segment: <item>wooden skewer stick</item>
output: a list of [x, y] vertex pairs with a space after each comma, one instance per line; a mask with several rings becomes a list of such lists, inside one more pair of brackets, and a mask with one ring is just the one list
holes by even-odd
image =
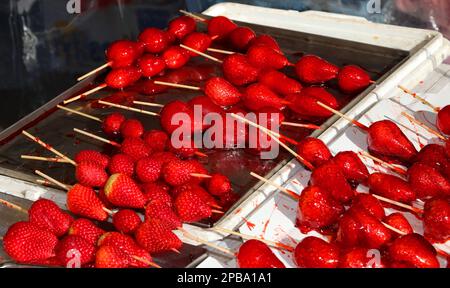
[[208, 157], [208, 155], [204, 153], [199, 151], [195, 151], [194, 154], [199, 157], [205, 157], [203, 158]]
[[94, 93], [107, 87], [107, 84], [104, 83], [90, 90], [76, 96], [69, 99], [63, 101], [64, 104], [68, 104], [70, 103], [78, 100]]
[[69, 163], [67, 160], [59, 157], [44, 157], [29, 155], [21, 155], [21, 159], [32, 160], [48, 162], [65, 163]]
[[95, 121], [102, 122], [102, 120], [98, 117], [94, 116], [78, 111], [61, 105], [57, 105], [58, 108], [74, 114], [76, 114]]
[[215, 227], [211, 229], [217, 232], [219, 232], [226, 233], [238, 236], [242, 238], [243, 239], [252, 240], [250, 239], [257, 240], [258, 240], [266, 244], [275, 248], [282, 249], [289, 251], [294, 251], [295, 247], [290, 246], [279, 242], [270, 241], [263, 238], [253, 236], [240, 233], [240, 232], [230, 230], [218, 227]]
[[190, 173], [191, 176], [199, 178], [203, 178], [208, 179], [212, 177], [212, 176], [206, 174], [196, 173]]
[[40, 145], [53, 153], [69, 162], [71, 164], [75, 166], [77, 165], [76, 162], [66, 156], [49, 145], [38, 138], [34, 136], [27, 132], [28, 131], [23, 130], [22, 133], [24, 135]]
[[117, 147], [121, 147], [121, 144], [118, 143], [114, 141], [106, 139], [91, 133], [83, 130], [77, 129], [79, 128], [74, 128], [74, 131], [80, 134], [82, 134], [86, 136], [97, 140], [114, 146]]
[[181, 47], [187, 50], [197, 54], [200, 56], [201, 56], [216, 62], [219, 63], [223, 63], [223, 61], [217, 58], [202, 52], [192, 48], [183, 44], [180, 44], [180, 48]]
[[96, 73], [111, 66], [112, 65], [112, 61], [110, 61], [95, 69], [77, 78], [77, 81], [79, 81], [83, 80]]
[[313, 129], [317, 130], [322, 128], [321, 127], [313, 124], [306, 124], [291, 122], [287, 122], [285, 121], [280, 123], [283, 125], [288, 126], [298, 127], [303, 128]]
[[437, 112], [439, 112], [440, 109], [429, 102], [423, 98], [417, 95], [417, 93], [415, 93], [404, 87], [405, 86], [398, 85], [398, 87], [402, 90], [407, 94], [408, 94], [417, 99], [422, 103], [425, 105], [429, 106], [432, 109]]
[[390, 230], [395, 232], [401, 235], [406, 235], [408, 234], [404, 232], [386, 223], [382, 222], [381, 222], [384, 226]]
[[204, 18], [189, 12], [184, 10], [179, 10], [179, 12], [196, 20], [201, 22], [205, 22], [208, 21]]
[[143, 105], [143, 106], [158, 107], [163, 108], [165, 105], [160, 104], [156, 103], [147, 102], [139, 101], [133, 101], [134, 104]]
[[297, 153], [290, 148], [280, 140], [277, 136], [277, 134], [270, 130], [249, 120], [234, 113], [231, 113], [231, 116], [249, 124], [250, 125], [259, 129], [264, 132], [268, 135], [289, 152], [299, 161], [309, 169], [311, 170], [314, 168], [313, 165], [306, 160]]
[[423, 213], [423, 210], [413, 206], [409, 205], [383, 197], [376, 194], [372, 194], [371, 192], [371, 195], [379, 200], [396, 206], [421, 214]]
[[64, 184], [53, 178], [49, 176], [38, 170], [35, 170], [35, 173], [45, 179], [53, 183], [67, 191], [71, 190], [70, 189], [70, 187], [68, 185]]
[[290, 190], [283, 187], [261, 176], [253, 172], [250, 172], [250, 175], [264, 182], [273, 186], [282, 192], [288, 195], [295, 200], [297, 200], [299, 199], [299, 195]]
[[169, 249], [175, 253], [180, 254], [182, 253], [178, 250], [174, 248]]
[[136, 112], [148, 115], [155, 116], [161, 116], [157, 113], [148, 111], [136, 108], [118, 104], [113, 103], [101, 100], [99, 100], [98, 103], [101, 104], [108, 105], [117, 108], [130, 111]]
[[234, 257], [236, 255], [232, 251], [226, 248], [222, 247], [193, 235], [184, 229], [182, 228], [177, 229], [180, 230], [186, 238], [187, 238], [196, 242], [201, 243], [205, 245], [215, 249], [221, 252]]
[[345, 119], [351, 123], [364, 130], [365, 131], [367, 131], [369, 128], [365, 125], [354, 119], [332, 108], [326, 105], [319, 101], [317, 101], [317, 104], [323, 108]]
[[179, 84], [175, 83], [160, 81], [154, 81], [153, 83], [158, 85], [174, 87], [179, 88], [194, 90], [198, 91], [202, 89], [201, 87], [192, 86], [188, 85]]
[[28, 210], [22, 207], [8, 201], [1, 199], [0, 200], [0, 204], [1, 204], [7, 207], [18, 211], [23, 213], [28, 214]]
[[429, 127], [420, 121], [416, 119], [412, 116], [405, 112], [400, 113], [410, 121], [418, 125], [426, 130], [432, 134], [436, 136], [442, 140], [446, 141], [447, 139], [447, 138], [437, 131]]
[[220, 49], [212, 48], [207, 48], [208, 51], [213, 52], [224, 54], [231, 55], [231, 54], [235, 54], [237, 52]]
[[163, 268], [157, 264], [153, 262], [148, 260], [141, 257], [136, 256], [132, 255], [134, 256], [130, 256], [134, 259], [140, 262], [150, 266], [154, 268]]
[[47, 180], [43, 179], [36, 179], [36, 183], [41, 184], [39, 185], [50, 187], [55, 187], [57, 188], [60, 187], [51, 182]]
[[407, 171], [395, 165], [382, 160], [370, 154], [365, 151], [360, 151], [359, 153], [363, 156], [370, 159], [395, 172], [403, 176], [405, 176], [407, 175]]

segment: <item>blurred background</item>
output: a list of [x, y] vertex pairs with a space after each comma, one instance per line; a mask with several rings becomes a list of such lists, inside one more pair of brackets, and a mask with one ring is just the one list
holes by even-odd
[[[85, 72], [104, 63], [104, 52], [109, 43], [120, 38], [134, 39], [143, 28], [150, 26], [165, 27], [170, 19], [179, 15], [178, 10], [183, 9], [194, 12], [200, 12], [217, 3], [224, 2], [233, 2], [268, 7], [301, 11], [315, 10], [361, 16], [371, 21], [438, 30], [448, 37], [450, 29], [450, 0], [268, 0], [219, 1], [215, 0], [54, 0], [1, 0], [0, 5], [0, 55], [3, 65], [0, 71], [0, 96], [2, 101], [0, 105], [0, 131], [34, 110], [76, 83], [74, 79]], [[369, 13], [367, 7], [368, 1], [378, 1], [381, 13]], [[67, 9], [68, 1], [76, 8], [75, 1], [79, 3], [80, 11]]]

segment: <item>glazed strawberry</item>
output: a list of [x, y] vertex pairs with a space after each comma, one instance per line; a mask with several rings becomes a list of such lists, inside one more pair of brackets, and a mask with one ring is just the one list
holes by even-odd
[[159, 152], [152, 154], [152, 157], [157, 160], [162, 162], [164, 164], [168, 163], [174, 160], [179, 160], [177, 156], [176, 155], [172, 153], [167, 151], [162, 151], [164, 152]]
[[137, 45], [135, 42], [126, 40], [120, 40], [111, 44], [108, 48], [106, 52], [107, 61], [110, 62], [112, 67], [115, 68], [127, 67], [133, 64], [138, 57], [140, 56], [137, 50]]
[[354, 192], [349, 184], [346, 179], [344, 174], [340, 168], [332, 161], [328, 161], [315, 169], [311, 175], [310, 181], [312, 185], [318, 186], [322, 188], [326, 191], [329, 191], [332, 197], [341, 203], [348, 203], [355, 196]]
[[368, 75], [366, 71], [355, 65], [349, 65], [342, 67], [337, 76], [339, 89], [343, 92], [347, 94], [355, 94], [360, 92], [369, 86], [371, 82], [370, 76]]
[[319, 238], [310, 236], [305, 238], [300, 242], [297, 245], [294, 252], [294, 255], [296, 263], [299, 268], [336, 268], [339, 262], [339, 250], [338, 246], [332, 243], [329, 243]]
[[129, 86], [133, 84], [137, 81], [139, 80], [142, 75], [140, 69], [137, 68], [133, 66], [128, 66], [130, 67], [119, 68], [111, 70], [107, 75], [105, 79], [105, 83], [110, 87], [116, 89], [121, 89]]
[[141, 223], [141, 220], [139, 216], [135, 211], [128, 209], [123, 209], [118, 211], [114, 214], [112, 218], [114, 227], [120, 232], [126, 234], [133, 233]]
[[377, 250], [373, 251], [373, 249], [364, 248], [360, 247], [353, 247], [343, 253], [342, 254], [339, 259], [339, 263], [338, 268], [385, 268], [385, 266], [381, 259], [377, 259], [375, 254]]
[[178, 39], [182, 39], [196, 30], [196, 23], [194, 19], [188, 16], [181, 16], [174, 19], [169, 22], [167, 31]]
[[57, 237], [48, 231], [40, 229], [35, 225], [29, 222], [17, 222], [8, 228], [8, 230], [3, 238], [3, 250], [15, 261], [21, 263], [47, 259], [55, 255], [55, 251], [54, 250], [58, 241]]
[[[144, 268], [149, 266], [145, 262], [153, 261], [150, 254], [139, 246], [134, 240], [131, 236], [126, 235], [116, 232], [108, 232], [103, 235], [99, 238], [98, 244], [100, 247], [107, 246], [111, 246], [120, 249], [128, 260], [129, 265], [133, 267], [137, 267]], [[143, 259], [139, 261], [137, 258]]]
[[82, 237], [73, 235], [68, 235], [59, 241], [56, 247], [56, 256], [60, 262], [67, 268], [80, 268], [80, 265], [84, 265], [93, 262], [95, 259], [96, 248], [94, 244], [90, 243]]
[[223, 112], [222, 108], [219, 106], [213, 103], [213, 101], [208, 96], [204, 95], [200, 95], [195, 97], [188, 101], [188, 105], [194, 109], [194, 112], [197, 108], [197, 110], [201, 108], [202, 116], [204, 117], [210, 113], [217, 113], [219, 114]]
[[46, 230], [58, 237], [63, 236], [68, 230], [73, 220], [71, 216], [63, 211], [52, 201], [45, 199], [40, 199], [35, 201], [28, 211], [29, 221], [31, 223], [43, 230]]
[[165, 67], [166, 69], [166, 64], [164, 59], [158, 56], [153, 55], [149, 54], [143, 55], [145, 56], [140, 57], [137, 63], [138, 67], [141, 69], [143, 77], [152, 77], [157, 75], [164, 71]]
[[282, 110], [286, 106], [287, 102], [269, 89], [268, 87], [264, 85], [259, 83], [255, 83], [247, 87], [244, 94], [242, 99], [244, 106], [248, 109], [252, 111], [256, 111], [260, 110], [264, 108], [273, 108], [278, 110]]
[[424, 208], [423, 220], [424, 228], [424, 236], [434, 242], [442, 243], [450, 239], [450, 201], [448, 197], [446, 198], [439, 198], [433, 199], [426, 201]]
[[239, 268], [285, 268], [285, 266], [275, 255], [266, 244], [258, 240], [249, 240], [242, 244], [237, 255], [237, 261]]
[[246, 85], [257, 81], [259, 69], [250, 64], [246, 56], [238, 53], [235, 53], [228, 56], [223, 60], [222, 67], [225, 78], [233, 84], [239, 86]]
[[400, 178], [393, 175], [386, 174], [382, 173], [374, 173], [369, 176], [368, 181], [368, 185], [371, 193], [388, 198], [392, 200], [407, 203], [412, 201], [416, 199], [416, 195], [407, 182]]
[[249, 47], [256, 46], [260, 45], [269, 47], [281, 53], [282, 52], [276, 40], [269, 35], [265, 34], [261, 35], [260, 35], [255, 38], [250, 42]]
[[338, 67], [323, 59], [317, 56], [313, 55], [305, 55], [297, 62], [295, 66], [297, 75], [302, 82], [308, 84], [319, 84], [333, 79], [337, 77], [339, 71]]
[[448, 105], [441, 109], [440, 109], [437, 115], [436, 125], [438, 128], [443, 134], [450, 135], [450, 105]]
[[257, 68], [262, 69], [272, 69], [279, 70], [289, 65], [288, 59], [281, 53], [267, 46], [263, 45], [258, 45], [254, 46], [251, 46], [248, 50], [246, 55], [250, 64]]
[[367, 193], [358, 193], [358, 195], [353, 199], [352, 203], [352, 207], [356, 207], [358, 209], [362, 209], [364, 210], [379, 220], [383, 220], [385, 217], [385, 212], [383, 207], [379, 200], [373, 196]]
[[[201, 122], [197, 123], [195, 118], [193, 109], [187, 104], [179, 100], [175, 100], [165, 105], [160, 114], [161, 115], [160, 119], [162, 128], [168, 133], [171, 134], [178, 128], [183, 129], [188, 129], [189, 127], [191, 133], [196, 133], [202, 131], [204, 127]], [[188, 133], [189, 131], [183, 132]]]
[[449, 174], [446, 171], [446, 167], [450, 167], [449, 162], [447, 158], [446, 151], [445, 147], [437, 144], [427, 144], [418, 152], [416, 156], [413, 160], [416, 162], [423, 163], [436, 169], [443, 175], [444, 175], [448, 178]]
[[367, 140], [370, 151], [380, 155], [397, 158], [402, 161], [410, 162], [417, 153], [417, 151], [414, 146], [396, 124], [388, 120], [376, 121], [369, 127]]
[[414, 231], [412, 227], [408, 221], [403, 214], [397, 212], [389, 215], [383, 220], [383, 222], [401, 231], [406, 234], [410, 234], [414, 233]]
[[258, 80], [260, 83], [265, 85], [275, 92], [281, 95], [286, 95], [294, 93], [298, 93], [302, 90], [302, 85], [294, 79], [290, 78], [283, 73], [273, 69], [267, 69], [259, 73]]
[[177, 214], [183, 222], [196, 222], [206, 218], [209, 218], [212, 214], [211, 208], [202, 199], [198, 194], [188, 190], [180, 193], [177, 196], [174, 201], [174, 207]]
[[388, 256], [392, 262], [397, 262], [404, 263], [409, 266], [417, 268], [440, 268], [439, 262], [436, 256], [436, 251], [432, 245], [423, 238], [423, 236], [413, 233], [415, 234], [409, 234], [398, 238], [392, 242], [388, 249]]
[[167, 204], [171, 206], [172, 204], [172, 199], [168, 192], [169, 192], [170, 188], [168, 185], [162, 182], [157, 181], [155, 182], [149, 183], [145, 183], [141, 186], [145, 199], [146, 197], [147, 203], [151, 201], [157, 200]]
[[344, 208], [340, 203], [333, 199], [329, 193], [321, 188], [316, 186], [307, 186], [302, 192], [299, 199], [297, 212], [296, 223], [300, 230], [305, 233], [311, 230], [320, 230], [329, 227], [336, 223], [340, 216], [344, 212]]
[[114, 246], [101, 246], [97, 251], [95, 261], [95, 268], [129, 268], [129, 257], [120, 249]]
[[74, 221], [70, 227], [68, 233], [68, 235], [72, 235], [81, 237], [90, 243], [96, 245], [98, 240], [100, 236], [104, 234], [105, 232], [104, 230], [98, 227], [91, 221], [87, 219], [81, 218], [79, 218]]
[[111, 175], [112, 174], [121, 173], [126, 175], [131, 176], [134, 174], [134, 166], [135, 166], [133, 158], [132, 157], [125, 154], [114, 154], [116, 155], [112, 156], [110, 162], [108, 166], [108, 169]]
[[140, 121], [136, 119], [126, 119], [122, 124], [120, 129], [122, 136], [122, 137], [126, 138], [128, 137], [133, 138], [137, 138], [142, 136], [144, 132], [144, 128], [141, 121]]
[[249, 44], [256, 36], [255, 32], [251, 29], [247, 27], [238, 27], [232, 31], [228, 35], [228, 39], [230, 46], [234, 49], [238, 51], [245, 51], [249, 45]]
[[172, 249], [181, 249], [182, 243], [180, 240], [163, 221], [153, 218], [154, 219], [149, 219], [139, 226], [135, 234], [135, 238], [138, 244], [150, 253], [154, 253], [168, 251]]
[[88, 218], [96, 220], [103, 221], [108, 218], [108, 214], [104, 210], [104, 205], [98, 197], [92, 188], [83, 186], [77, 183], [67, 194], [67, 201], [66, 205], [70, 212], [77, 215]]
[[144, 183], [153, 182], [159, 179], [161, 175], [162, 170], [163, 162], [151, 156], [147, 157], [139, 160], [136, 164], [136, 174], [139, 180]]
[[151, 150], [151, 149], [142, 139], [138, 138], [125, 138], [121, 144], [121, 152], [129, 156], [134, 160], [136, 161], [145, 157], [149, 156], [152, 151]]
[[143, 136], [143, 139], [146, 144], [150, 147], [151, 147], [152, 151], [156, 152], [160, 152], [166, 150], [168, 141], [169, 141], [169, 137], [168, 134], [161, 130], [149, 130], [151, 131], [146, 131]]
[[210, 194], [218, 196], [226, 194], [230, 192], [231, 188], [231, 184], [229, 178], [224, 175], [216, 173], [217, 174], [212, 174], [210, 179], [208, 179], [207, 183], [207, 187], [208, 191]]
[[337, 153], [333, 159], [333, 162], [340, 167], [344, 174], [345, 178], [349, 181], [353, 183], [357, 183], [357, 184], [365, 182], [369, 176], [369, 172], [368, 172], [367, 168], [360, 158], [355, 152], [351, 151], [345, 151]]
[[217, 16], [208, 20], [208, 34], [212, 37], [217, 37], [218, 39], [223, 38], [229, 35], [232, 31], [238, 27], [237, 25], [228, 18], [223, 16]]
[[161, 55], [164, 60], [167, 68], [173, 69], [177, 69], [182, 67], [183, 66], [189, 61], [190, 57], [188, 53], [189, 51], [181, 47], [177, 46], [171, 46]]
[[302, 89], [299, 93], [289, 94], [286, 96], [285, 100], [289, 102], [288, 108], [293, 111], [299, 116], [308, 119], [323, 118], [327, 118], [333, 115], [332, 113], [317, 104], [317, 100], [328, 106], [338, 110], [339, 106], [336, 98], [325, 89], [321, 87], [309, 87]]
[[189, 182], [192, 178], [191, 173], [196, 173], [196, 168], [191, 162], [180, 160], [175, 160], [170, 162], [163, 165], [162, 171], [162, 175], [165, 182], [172, 186], [177, 186], [185, 184]]
[[358, 245], [361, 245], [360, 240], [360, 234], [361, 226], [354, 218], [351, 214], [347, 212], [339, 219], [338, 228], [336, 235], [336, 240], [341, 247], [348, 248], [354, 247]]
[[219, 106], [230, 106], [236, 104], [240, 101], [242, 96], [238, 89], [231, 84], [223, 78], [219, 77], [211, 77], [205, 84], [204, 91], [207, 96], [213, 101], [213, 103]]
[[77, 164], [75, 174], [77, 181], [82, 185], [90, 187], [103, 187], [106, 182], [108, 175], [103, 167], [95, 162], [90, 162], [81, 162]]
[[182, 227], [182, 223], [180, 219], [174, 211], [172, 207], [171, 208], [172, 202], [168, 203], [163, 200], [156, 199], [150, 201], [147, 205], [145, 209], [145, 220], [152, 219], [158, 219], [165, 223], [170, 229], [177, 229]]
[[315, 138], [311, 137], [307, 137], [298, 142], [297, 147], [297, 153], [302, 157], [313, 165], [317, 167], [323, 164], [333, 157], [332, 156], [328, 148], [322, 140]]
[[[193, 173], [207, 175], [210, 173], [209, 172], [202, 163], [201, 163], [196, 159], [189, 159], [185, 160], [188, 164], [192, 166], [194, 170]], [[205, 181], [207, 179], [204, 177], [191, 177], [190, 181], [187, 183], [192, 184], [198, 184], [198, 185]]]
[[146, 52], [151, 53], [160, 53], [167, 49], [170, 43], [168, 36], [166, 32], [160, 29], [154, 28], [147, 28], [142, 31], [138, 38], [139, 41], [143, 46]]
[[143, 208], [145, 204], [145, 199], [139, 187], [132, 178], [124, 174], [115, 174], [110, 177], [105, 185], [104, 191], [107, 198], [112, 204], [120, 207], [135, 208]]
[[120, 128], [122, 124], [126, 119], [124, 115], [120, 113], [112, 113], [105, 117], [105, 118], [102, 123], [102, 128], [105, 133], [111, 135], [116, 135], [120, 133]]
[[175, 187], [171, 190], [171, 194], [173, 198], [177, 198], [180, 193], [188, 191], [191, 192], [195, 194], [205, 203], [209, 206], [217, 206], [218, 204], [214, 197], [210, 194], [204, 189], [202, 187], [195, 183], [190, 183]]
[[90, 162], [94, 162], [96, 163], [103, 168], [107, 168], [109, 161], [109, 157], [97, 151], [93, 150], [81, 150], [81, 151], [77, 153], [74, 159], [76, 163], [86, 162], [86, 161]]
[[408, 181], [411, 188], [415, 191], [417, 198], [422, 199], [428, 198], [436, 196], [441, 196], [450, 195], [450, 183], [439, 171], [432, 167], [425, 164], [419, 163], [414, 163], [408, 170]]
[[[211, 37], [204, 33], [197, 32], [193, 32], [185, 37], [182, 41], [182, 43], [186, 46], [194, 49], [195, 50], [202, 52], [206, 52], [206, 50], [210, 47], [211, 43], [212, 42]], [[194, 52], [190, 51], [186, 52], [191, 56], [193, 57], [198, 56], [198, 54]]]

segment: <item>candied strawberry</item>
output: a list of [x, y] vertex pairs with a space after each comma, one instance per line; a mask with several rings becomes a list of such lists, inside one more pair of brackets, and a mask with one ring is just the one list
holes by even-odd
[[179, 249], [182, 245], [182, 243], [178, 237], [174, 234], [169, 226], [161, 220], [155, 218], [148, 219], [139, 226], [135, 234], [135, 238], [138, 244], [150, 253], [164, 252], [173, 249]]
[[443, 196], [447, 195], [450, 196], [450, 183], [439, 171], [432, 167], [425, 164], [419, 163], [414, 163], [408, 170], [408, 181], [411, 188], [416, 192], [417, 198], [422, 199], [429, 198], [437, 196]]
[[136, 174], [139, 180], [144, 183], [153, 182], [159, 179], [161, 175], [163, 163], [162, 161], [151, 156], [147, 157], [139, 160], [136, 164]]
[[320, 238], [310, 236], [305, 238], [300, 242], [297, 245], [294, 252], [294, 255], [296, 263], [299, 268], [337, 268], [339, 261], [339, 250], [338, 246], [332, 243], [328, 243]]
[[74, 220], [68, 231], [68, 235], [72, 235], [81, 237], [90, 243], [96, 245], [98, 240], [100, 236], [104, 234], [105, 232], [104, 230], [98, 227], [91, 221], [87, 219], [81, 218]]
[[146, 52], [151, 53], [160, 53], [167, 49], [170, 43], [168, 36], [166, 32], [160, 29], [154, 28], [147, 28], [141, 32], [141, 33], [138, 37], [139, 42], [142, 44]]
[[196, 173], [196, 167], [192, 163], [192, 162], [180, 160], [174, 160], [163, 165], [162, 171], [162, 175], [165, 182], [172, 186], [177, 186], [185, 184], [189, 182], [192, 178], [191, 173]]
[[385, 212], [383, 207], [379, 200], [373, 196], [369, 194], [365, 193], [359, 193], [354, 199], [352, 202], [352, 207], [357, 207], [358, 209], [362, 209], [367, 211], [367, 212], [375, 217], [379, 220], [381, 220], [385, 218]]
[[117, 68], [126, 67], [132, 65], [139, 56], [139, 52], [137, 50], [137, 46], [135, 42], [127, 40], [120, 40], [112, 43], [108, 48], [106, 52], [106, 57], [108, 62], [112, 62], [111, 65], [113, 68]]
[[248, 49], [247, 54], [248, 62], [255, 67], [261, 69], [272, 69], [279, 70], [290, 64], [288, 60], [281, 52], [275, 50], [268, 46], [262, 45], [255, 45], [257, 46], [252, 46]]
[[393, 175], [386, 174], [382, 173], [374, 173], [369, 176], [368, 181], [368, 185], [370, 189], [370, 193], [382, 196], [390, 199], [396, 201], [407, 203], [412, 201], [416, 199], [416, 195], [407, 182], [400, 178]]
[[247, 58], [243, 55], [238, 53], [234, 53], [226, 57], [223, 61], [222, 67], [223, 71], [224, 77], [233, 84], [239, 86], [246, 85], [257, 81], [258, 77], [259, 69], [250, 64]]
[[158, 219], [164, 222], [171, 229], [177, 229], [182, 227], [182, 223], [180, 219], [174, 211], [172, 207], [172, 202], [168, 203], [163, 200], [154, 199], [150, 201], [147, 205], [145, 209], [145, 219]]
[[121, 89], [129, 86], [133, 84], [140, 79], [142, 75], [140, 69], [133, 66], [128, 66], [130, 67], [119, 68], [111, 70], [107, 75], [105, 79], [105, 83], [110, 87], [116, 89]]
[[219, 106], [230, 106], [236, 104], [240, 101], [242, 96], [238, 89], [231, 84], [223, 78], [219, 77], [211, 77], [205, 84], [204, 91], [207, 96], [213, 101], [213, 103]]
[[[204, 33], [197, 32], [193, 32], [185, 37], [182, 41], [182, 43], [186, 46], [194, 49], [195, 50], [202, 52], [206, 52], [207, 48], [209, 48], [212, 42], [211, 37]], [[191, 56], [193, 57], [199, 55], [197, 53], [190, 51], [186, 52]]]
[[444, 147], [440, 145], [436, 144], [427, 144], [419, 151], [414, 159], [415, 162], [423, 163], [432, 167], [444, 174], [443, 172], [442, 172], [445, 166], [448, 162], [446, 152]]
[[105, 212], [103, 204], [95, 192], [92, 188], [83, 186], [79, 184], [75, 184], [72, 188], [67, 194], [67, 201], [66, 205], [70, 212], [80, 216], [97, 220], [102, 221], [107, 220], [108, 216], [107, 212]]
[[152, 77], [157, 75], [162, 72], [163, 72], [166, 67], [166, 64], [163, 58], [154, 55], [148, 54], [145, 55], [141, 57], [140, 57], [137, 63], [139, 67], [142, 71], [142, 75], [145, 77]]
[[256, 111], [260, 110], [264, 108], [273, 108], [278, 110], [282, 110], [286, 106], [287, 102], [269, 89], [268, 87], [264, 85], [259, 83], [255, 83], [247, 87], [244, 94], [242, 99], [244, 104], [246, 108], [252, 111]]
[[358, 93], [362, 91], [370, 85], [371, 81], [370, 76], [361, 68], [355, 65], [348, 65], [341, 68], [337, 76], [338, 84], [340, 90], [347, 94], [354, 94]]
[[29, 222], [35, 225], [39, 228], [50, 232], [56, 236], [59, 237], [63, 236], [68, 230], [74, 219], [68, 214], [61, 210], [53, 201], [45, 199], [39, 199], [32, 204], [28, 211]]
[[95, 265], [96, 268], [129, 268], [129, 258], [121, 249], [114, 246], [106, 246], [106, 245], [99, 248], [96, 254]]
[[269, 35], [265, 34], [261, 34], [263, 35], [260, 35], [255, 38], [250, 42], [249, 47], [260, 45], [269, 47], [281, 53], [281, 49], [278, 44], [276, 40]]
[[440, 109], [437, 116], [436, 125], [438, 128], [443, 134], [450, 135], [450, 105], [448, 105], [441, 109]]
[[223, 111], [220, 106], [216, 105], [208, 96], [204, 95], [200, 95], [195, 97], [190, 100], [189, 99], [188, 105], [191, 106], [194, 110], [201, 108], [202, 110], [202, 116], [203, 118], [210, 113], [217, 113], [219, 114], [223, 112]]
[[393, 262], [399, 262], [417, 268], [440, 268], [439, 262], [436, 256], [436, 251], [433, 246], [420, 235], [415, 233], [403, 236], [396, 239], [389, 245], [388, 252], [389, 259]]
[[167, 148], [167, 144], [169, 140], [169, 135], [163, 131], [161, 130], [149, 130], [151, 131], [146, 131], [143, 136], [143, 139], [146, 144], [155, 152], [159, 152], [163, 151]]
[[266, 244], [258, 240], [249, 240], [242, 244], [237, 255], [237, 260], [239, 268], [285, 268], [284, 264], [279, 260]]
[[337, 77], [339, 71], [338, 67], [323, 59], [317, 56], [313, 55], [304, 55], [296, 64], [296, 72], [300, 80], [305, 83], [310, 84], [319, 84], [333, 79]]
[[134, 160], [136, 161], [145, 157], [149, 156], [151, 153], [151, 149], [142, 139], [138, 138], [130, 138], [130, 137], [124, 139], [121, 144], [121, 152], [129, 156]]
[[207, 187], [208, 191], [210, 194], [218, 196], [226, 194], [230, 192], [231, 188], [231, 184], [229, 178], [224, 175], [216, 173], [217, 174], [212, 174], [210, 179], [208, 179], [207, 183]]
[[393, 213], [387, 216], [383, 221], [385, 223], [401, 231], [406, 234], [410, 234], [415, 232], [414, 231], [412, 227], [408, 221], [403, 214], [396, 212], [398, 213]]
[[134, 211], [129, 209], [123, 209], [118, 211], [113, 215], [112, 219], [114, 227], [120, 232], [126, 234], [133, 233], [141, 223], [141, 219], [138, 214]]
[[228, 18], [224, 16], [217, 16], [208, 20], [208, 34], [212, 37], [222, 38], [228, 36], [232, 31], [238, 27], [237, 25]]
[[171, 46], [161, 55], [164, 60], [167, 68], [174, 69], [178, 69], [185, 65], [188, 61], [189, 61], [190, 57], [188, 53], [189, 51], [181, 47], [177, 46]]
[[132, 157], [128, 155], [124, 154], [117, 154], [113, 156], [112, 155], [110, 162], [108, 166], [108, 169], [111, 174], [121, 173], [126, 175], [131, 176], [134, 174], [134, 161]]
[[185, 133], [189, 132], [194, 133], [202, 131], [203, 127], [202, 123], [197, 123], [195, 118], [193, 109], [187, 104], [179, 100], [175, 100], [165, 105], [160, 114], [161, 115], [160, 119], [162, 128], [168, 133], [171, 134], [178, 129], [191, 129], [188, 131], [182, 131]]
[[327, 118], [333, 115], [333, 113], [318, 105], [317, 102], [319, 101], [328, 106], [334, 109], [338, 110], [339, 105], [335, 97], [322, 87], [309, 87], [302, 89], [299, 93], [289, 94], [286, 96], [285, 100], [289, 102], [288, 107], [298, 115], [298, 116], [308, 118]]
[[433, 199], [426, 201], [424, 208], [423, 220], [424, 228], [424, 234], [427, 239], [438, 242], [444, 242], [450, 239], [450, 200], [447, 196], [447, 198], [439, 198]]
[[116, 112], [117, 113], [112, 113], [105, 117], [105, 118], [102, 123], [102, 128], [103, 130], [106, 134], [115, 135], [120, 133], [120, 128], [122, 124], [126, 119], [124, 115]]
[[86, 162], [86, 161], [90, 162], [94, 162], [101, 166], [101, 167], [106, 168], [108, 165], [109, 161], [109, 157], [97, 151], [93, 150], [82, 150], [78, 152], [74, 158], [75, 162], [77, 163]]
[[329, 193], [321, 188], [316, 186], [308, 186], [301, 193], [298, 204], [296, 222], [300, 230], [305, 232], [314, 229], [320, 230], [331, 226], [336, 223], [339, 217], [344, 212], [344, 208], [340, 203], [333, 199]]
[[180, 193], [175, 199], [174, 204], [175, 210], [177, 214], [183, 222], [196, 222], [206, 218], [209, 218], [212, 214], [211, 208], [198, 196], [198, 194], [188, 190], [187, 190]]
[[380, 258], [378, 262], [374, 253], [377, 253], [371, 249], [359, 247], [354, 247], [342, 253], [339, 259], [339, 263], [338, 268], [384, 268], [385, 266], [383, 262], [382, 262]]
[[122, 136], [122, 137], [127, 138], [127, 137], [134, 138], [140, 137], [142, 136], [144, 132], [144, 128], [140, 120], [134, 119], [126, 119], [122, 124], [120, 129]]
[[108, 176], [104, 168], [95, 162], [81, 162], [77, 164], [76, 169], [75, 175], [78, 182], [84, 186], [93, 187], [103, 187], [107, 180]]
[[228, 38], [229, 43], [232, 48], [238, 51], [245, 51], [249, 45], [249, 44], [256, 36], [255, 32], [251, 29], [247, 27], [237, 27], [229, 33]]
[[273, 69], [266, 69], [259, 73], [258, 80], [260, 83], [265, 85], [275, 92], [281, 95], [286, 95], [294, 93], [298, 93], [302, 90], [302, 85], [294, 79], [290, 78], [283, 73]]
[[351, 151], [345, 151], [337, 153], [333, 159], [333, 162], [340, 167], [343, 172], [346, 179], [351, 182], [357, 183], [357, 184], [365, 182], [369, 176], [369, 173], [367, 168], [360, 158], [355, 152]]
[[196, 23], [194, 19], [188, 16], [181, 16], [174, 19], [169, 22], [167, 31], [178, 39], [182, 39], [196, 30]]
[[297, 147], [297, 153], [302, 157], [313, 165], [317, 167], [323, 164], [333, 157], [332, 156], [328, 148], [322, 140], [315, 138], [311, 137], [307, 137], [298, 142]]

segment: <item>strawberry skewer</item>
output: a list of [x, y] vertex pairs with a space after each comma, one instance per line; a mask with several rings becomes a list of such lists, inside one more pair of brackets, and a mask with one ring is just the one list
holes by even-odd
[[44, 157], [29, 155], [21, 155], [21, 159], [32, 160], [49, 162], [62, 163], [69, 163], [68, 161], [62, 158], [58, 157]]

